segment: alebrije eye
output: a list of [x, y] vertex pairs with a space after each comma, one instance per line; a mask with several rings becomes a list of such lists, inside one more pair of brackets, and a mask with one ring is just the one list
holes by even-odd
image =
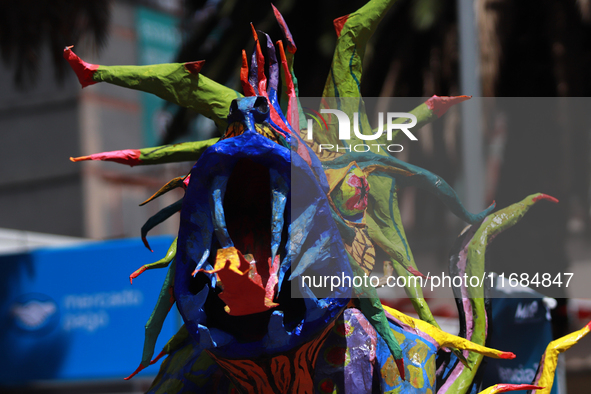
[[254, 118], [257, 123], [261, 123], [267, 119], [269, 115], [269, 108], [268, 101], [265, 97], [259, 96], [255, 101], [253, 106], [254, 112]]
[[229, 113], [230, 115], [234, 114], [237, 110], [238, 112], [238, 100], [234, 99], [234, 101], [233, 99], [230, 106]]
[[338, 210], [346, 217], [351, 217], [363, 213], [367, 206], [369, 187], [369, 185], [362, 171], [357, 167], [352, 167], [344, 178], [331, 194], [331, 196]]

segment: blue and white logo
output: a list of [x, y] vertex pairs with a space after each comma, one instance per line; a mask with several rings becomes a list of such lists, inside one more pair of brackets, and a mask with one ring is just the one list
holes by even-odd
[[50, 297], [43, 294], [35, 293], [29, 293], [18, 297], [11, 306], [10, 312], [17, 327], [21, 329], [29, 332], [50, 330], [59, 324], [59, 313], [57, 305]]

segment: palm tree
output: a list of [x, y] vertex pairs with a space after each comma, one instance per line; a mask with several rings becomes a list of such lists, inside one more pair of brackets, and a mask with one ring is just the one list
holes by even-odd
[[83, 36], [88, 35], [96, 46], [100, 48], [106, 40], [110, 18], [110, 1], [58, 0], [46, 0], [28, 1], [9, 0], [0, 2], [0, 53], [4, 62], [13, 70], [15, 83], [20, 87], [34, 82], [39, 68], [45, 66], [40, 63], [40, 53], [45, 44], [49, 47], [58, 80], [62, 78], [67, 65], [63, 60], [61, 52], [65, 46], [77, 43]]

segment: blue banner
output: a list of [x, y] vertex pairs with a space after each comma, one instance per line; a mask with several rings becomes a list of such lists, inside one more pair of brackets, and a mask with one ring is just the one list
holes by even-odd
[[[107, 241], [66, 248], [37, 250], [29, 253], [0, 256], [0, 347], [3, 353], [0, 359], [0, 383], [5, 384], [16, 384], [38, 379], [96, 379], [111, 378], [122, 379], [135, 370], [141, 359], [145, 325], [157, 300], [167, 269], [147, 271], [130, 284], [129, 275], [143, 265], [161, 259], [174, 239], [170, 236], [150, 237], [154, 253], [150, 253], [139, 239]], [[156, 355], [169, 339], [180, 327], [180, 316], [172, 311], [166, 321], [156, 347]], [[159, 363], [141, 372], [140, 376], [156, 375]]]

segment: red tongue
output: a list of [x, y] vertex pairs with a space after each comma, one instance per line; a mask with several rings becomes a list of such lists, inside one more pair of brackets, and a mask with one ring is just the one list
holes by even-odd
[[268, 259], [271, 255], [271, 229], [272, 217], [271, 182], [268, 168], [249, 159], [240, 159], [236, 164], [228, 180], [223, 205], [226, 224], [229, 235], [233, 242], [233, 246], [244, 254], [248, 253], [253, 255], [256, 264], [257, 273], [261, 276], [263, 285], [268, 281]]
[[220, 299], [226, 303], [225, 311], [232, 316], [240, 316], [263, 312], [280, 305], [272, 302], [276, 292], [277, 276], [280, 261], [278, 256], [276, 256], [274, 263], [270, 264], [269, 271], [270, 274], [265, 287], [260, 274], [251, 271], [255, 268], [244, 257], [240, 251], [234, 247], [228, 247], [217, 251], [215, 266], [213, 270], [197, 270], [209, 273], [215, 273], [223, 286], [223, 290], [219, 295]]

